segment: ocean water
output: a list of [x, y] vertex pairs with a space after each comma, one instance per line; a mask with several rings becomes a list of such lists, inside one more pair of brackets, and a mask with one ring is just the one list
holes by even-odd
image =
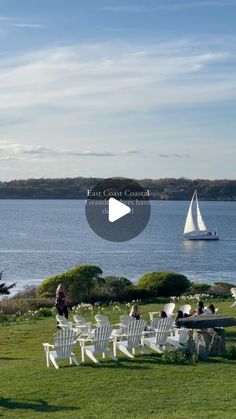
[[129, 242], [115, 243], [105, 241], [95, 235], [88, 225], [85, 217], [83, 200], [0, 200], [0, 270], [4, 271], [4, 280], [17, 282], [17, 289], [22, 289], [25, 284], [38, 284], [42, 279], [67, 270], [78, 264], [90, 263], [100, 266], [103, 271], [104, 275], [115, 275], [124, 276], [135, 281], [145, 272], [157, 270], [172, 270], [185, 274], [192, 280], [211, 283], [218, 281], [236, 283], [236, 202], [200, 202], [201, 207], [204, 218], [209, 228], [218, 228], [220, 236], [219, 242], [192, 242], [183, 240], [182, 232], [189, 203], [181, 201], [152, 201], [151, 217], [148, 225], [142, 234]]

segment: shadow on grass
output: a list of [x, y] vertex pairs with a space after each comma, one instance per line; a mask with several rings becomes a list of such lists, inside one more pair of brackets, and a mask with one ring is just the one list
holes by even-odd
[[[210, 358], [207, 362], [207, 363], [212, 364], [223, 364], [228, 365], [228, 364], [236, 366], [236, 361], [234, 360], [232, 360], [225, 357], [227, 356], [222, 356], [224, 357], [216, 358]], [[204, 363], [206, 363], [205, 361]]]
[[117, 369], [138, 370], [138, 371], [145, 370], [149, 370], [152, 366], [153, 364], [157, 365], [161, 363], [161, 361], [160, 357], [150, 356], [152, 355], [147, 355], [147, 357], [138, 357], [138, 356], [133, 359], [123, 358], [115, 362], [116, 361], [108, 361], [110, 362], [103, 361], [98, 364], [92, 363], [88, 363], [80, 364], [80, 366], [87, 368], [98, 368]]
[[3, 360], [24, 360], [28, 358], [20, 357], [0, 357], [0, 361]]
[[53, 412], [68, 411], [72, 411], [79, 410], [79, 407], [73, 406], [62, 406], [50, 405], [45, 401], [40, 399], [35, 401], [17, 401], [7, 398], [0, 398], [0, 407], [2, 407], [6, 409], [25, 409], [32, 410], [36, 412]]

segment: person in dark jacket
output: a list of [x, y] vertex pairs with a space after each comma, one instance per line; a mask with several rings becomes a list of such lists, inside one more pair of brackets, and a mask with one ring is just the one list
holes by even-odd
[[58, 312], [59, 315], [64, 316], [65, 316], [66, 319], [68, 319], [68, 313], [67, 302], [67, 298], [64, 287], [62, 284], [59, 284], [56, 291], [55, 307], [57, 308]]

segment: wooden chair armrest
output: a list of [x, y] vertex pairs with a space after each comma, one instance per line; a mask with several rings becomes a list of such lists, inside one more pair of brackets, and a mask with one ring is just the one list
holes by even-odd
[[46, 352], [47, 350], [48, 352], [49, 348], [54, 348], [54, 345], [48, 343], [44, 343], [42, 344]]

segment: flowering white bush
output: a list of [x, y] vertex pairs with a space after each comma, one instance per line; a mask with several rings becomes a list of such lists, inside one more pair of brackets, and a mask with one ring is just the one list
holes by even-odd
[[209, 294], [192, 294], [194, 295], [189, 295], [175, 296], [170, 297], [171, 301], [176, 302], [189, 301], [193, 301], [193, 300], [197, 301], [210, 299], [214, 297], [213, 296]]

